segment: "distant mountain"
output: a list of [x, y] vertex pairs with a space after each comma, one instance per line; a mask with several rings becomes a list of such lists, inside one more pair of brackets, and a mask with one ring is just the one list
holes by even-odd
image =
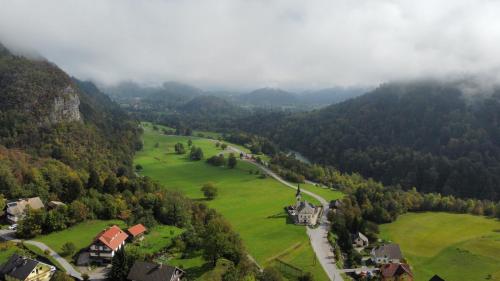
[[315, 91], [310, 91], [304, 92], [299, 94], [299, 98], [303, 103], [311, 106], [316, 108], [341, 102], [346, 100], [352, 98], [359, 96], [369, 91], [368, 88], [356, 87], [347, 88], [339, 87], [334, 87], [332, 88], [328, 88]]
[[105, 92], [118, 102], [128, 104], [136, 107], [162, 109], [160, 108], [171, 109], [183, 105], [195, 97], [202, 95], [203, 91], [197, 88], [185, 84], [174, 82], [166, 82], [158, 87], [144, 87], [132, 82], [123, 82], [116, 86], [104, 88]]
[[179, 107], [179, 111], [186, 113], [197, 114], [236, 114], [242, 110], [237, 106], [233, 104], [222, 98], [214, 96], [200, 96], [194, 98], [183, 106]]
[[234, 101], [239, 104], [246, 106], [255, 107], [274, 108], [278, 108], [295, 107], [300, 105], [300, 101], [296, 94], [279, 89], [271, 88], [262, 88], [253, 91], [249, 93], [239, 95], [234, 97]]
[[488, 94], [469, 95], [457, 84], [432, 81], [420, 81], [409, 83], [392, 83], [383, 85], [371, 92], [356, 98], [318, 110], [306, 113], [277, 116], [276, 115], [253, 117], [242, 120], [236, 127], [259, 134], [264, 134], [282, 146], [299, 152], [313, 161], [335, 166], [346, 172], [358, 172], [365, 176], [379, 180], [388, 185], [401, 185], [406, 188], [417, 187], [418, 190], [426, 192], [434, 191], [464, 197], [473, 197], [500, 200], [500, 89]]

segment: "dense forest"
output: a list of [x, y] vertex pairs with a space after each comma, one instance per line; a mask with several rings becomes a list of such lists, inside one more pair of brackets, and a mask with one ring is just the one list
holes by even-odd
[[[376, 179], [387, 185], [399, 185], [406, 189], [415, 187], [422, 192], [434, 192], [466, 198], [468, 197], [498, 199], [500, 195], [500, 91], [481, 92], [475, 95], [465, 95], [460, 87], [455, 84], [430, 81], [384, 84], [368, 94], [319, 110], [302, 113], [262, 110], [253, 114], [212, 125], [223, 132], [238, 131], [266, 138], [282, 149], [289, 149], [297, 151], [317, 163], [334, 166], [344, 172], [358, 172], [367, 177]], [[193, 122], [184, 125], [199, 127], [203, 122]], [[173, 121], [166, 118], [165, 123]], [[249, 142], [252, 147], [256, 144]], [[272, 152], [278, 149], [267, 150]]]

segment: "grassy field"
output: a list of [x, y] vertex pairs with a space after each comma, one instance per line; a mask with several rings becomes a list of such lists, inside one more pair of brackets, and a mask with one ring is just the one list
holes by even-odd
[[36, 241], [42, 242], [58, 253], [62, 253], [62, 245], [68, 242], [71, 242], [75, 244], [77, 251], [90, 245], [96, 236], [103, 230], [109, 226], [115, 224], [121, 227], [125, 227], [125, 222], [118, 220], [91, 220], [76, 225], [67, 229], [60, 231], [51, 233], [47, 235], [43, 235], [36, 237]]
[[148, 234], [144, 238], [142, 241], [138, 242], [133, 246], [137, 246], [139, 251], [143, 253], [150, 254], [158, 253], [163, 249], [171, 245], [172, 239], [176, 237], [184, 231], [174, 226], [162, 225], [158, 225], [149, 230]]
[[482, 217], [462, 214], [434, 213], [412, 213], [403, 215], [394, 223], [381, 225], [381, 238], [399, 243], [405, 256], [413, 267], [415, 275], [417, 281], [428, 281], [433, 274], [437, 274], [448, 281], [459, 281], [500, 280], [500, 221]]
[[[189, 161], [186, 155], [178, 155], [174, 153], [174, 144], [180, 142], [187, 146], [188, 137], [180, 136], [166, 136], [155, 131], [150, 127], [145, 127], [144, 140], [144, 149], [136, 155], [135, 163], [143, 165], [142, 175], [148, 176], [158, 181], [168, 188], [178, 190], [194, 199], [203, 200], [203, 195], [200, 189], [205, 182], [214, 182], [218, 189], [219, 195], [215, 200], [205, 202], [211, 207], [215, 208], [229, 220], [235, 229], [241, 236], [250, 254], [261, 264], [269, 263], [271, 258], [281, 254], [288, 254], [292, 256], [295, 250], [290, 248], [298, 243], [304, 245], [298, 250], [308, 255], [313, 255], [304, 227], [291, 224], [287, 219], [284, 207], [295, 202], [295, 191], [270, 178], [260, 179], [257, 175], [248, 173], [259, 169], [248, 162], [239, 161], [236, 169], [230, 169], [210, 166], [203, 161]], [[327, 276], [323, 271], [319, 263], [312, 265], [311, 260], [298, 259], [289, 259], [293, 265], [315, 273], [317, 280], [327, 280]], [[223, 152], [215, 146], [213, 141], [201, 138], [191, 137], [194, 145], [202, 148], [205, 158]], [[316, 200], [306, 196], [310, 202], [318, 204]]]

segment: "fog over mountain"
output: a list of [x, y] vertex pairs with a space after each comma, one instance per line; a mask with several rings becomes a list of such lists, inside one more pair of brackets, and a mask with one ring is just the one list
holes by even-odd
[[493, 79], [499, 78], [500, 53], [496, 50], [500, 40], [499, 2], [483, 0], [409, 1], [333, 1], [329, 0], [309, 1], [250, 1], [236, 0], [202, 1], [155, 0], [147, 1], [121, 0], [83, 0], [67, 1], [47, 0], [42, 3], [32, 0], [0, 0], [0, 41], [20, 51], [37, 53], [56, 63], [72, 75], [106, 84], [130, 81], [158, 86], [164, 81], [180, 81], [204, 89], [249, 91], [264, 87], [274, 87], [297, 92], [303, 90], [327, 88], [337, 86], [369, 86], [392, 80], [432, 77], [444, 78], [472, 74], [487, 75]]

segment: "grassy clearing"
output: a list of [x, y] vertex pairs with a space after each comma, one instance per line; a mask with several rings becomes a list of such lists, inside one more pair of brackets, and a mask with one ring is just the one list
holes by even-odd
[[136, 247], [141, 252], [147, 254], [155, 254], [168, 247], [172, 244], [172, 239], [176, 237], [181, 234], [183, 230], [174, 226], [162, 225], [158, 225], [149, 230], [148, 234], [144, 238], [142, 241], [137, 242], [130, 246]]
[[[168, 188], [178, 190], [190, 197], [197, 200], [204, 200], [200, 187], [207, 182], [214, 182], [218, 188], [219, 196], [214, 200], [205, 202], [211, 207], [215, 208], [229, 220], [235, 229], [241, 236], [249, 252], [259, 263], [263, 264], [271, 257], [283, 252], [294, 244], [301, 243], [305, 245], [302, 251], [308, 252], [313, 255], [306, 233], [305, 227], [292, 224], [287, 218], [284, 207], [295, 202], [295, 191], [270, 178], [260, 179], [257, 175], [248, 173], [259, 169], [248, 162], [239, 161], [236, 169], [230, 169], [210, 166], [203, 161], [189, 161], [186, 154], [180, 155], [174, 154], [174, 143], [181, 142], [186, 148], [188, 137], [180, 136], [166, 136], [152, 130], [150, 126], [145, 128], [144, 139], [144, 149], [136, 155], [135, 162], [143, 167], [141, 174], [153, 178]], [[202, 148], [205, 158], [223, 152], [215, 146], [213, 141], [201, 138], [191, 137], [194, 145]], [[326, 275], [322, 270], [316, 272], [316, 280], [328, 280]], [[297, 259], [294, 265], [303, 268], [310, 262]], [[316, 204], [320, 203], [306, 195], [306, 199]]]
[[76, 225], [64, 230], [44, 235], [39, 236], [34, 240], [44, 243], [59, 254], [62, 252], [62, 245], [68, 242], [74, 243], [76, 247], [77, 251], [89, 246], [100, 232], [111, 225], [116, 224], [122, 228], [125, 227], [125, 222], [118, 220], [91, 220]]
[[318, 186], [310, 184], [302, 184], [300, 185], [301, 189], [306, 190], [313, 192], [318, 195], [329, 201], [335, 200], [344, 197], [344, 194], [340, 191], [325, 187], [321, 186]]
[[380, 229], [382, 238], [399, 243], [406, 257], [413, 266], [417, 281], [427, 281], [434, 274], [438, 274], [446, 280], [451, 281], [500, 280], [500, 221], [493, 219], [463, 214], [435, 213], [428, 212], [426, 213], [412, 213], [403, 215], [394, 223], [382, 225]]

